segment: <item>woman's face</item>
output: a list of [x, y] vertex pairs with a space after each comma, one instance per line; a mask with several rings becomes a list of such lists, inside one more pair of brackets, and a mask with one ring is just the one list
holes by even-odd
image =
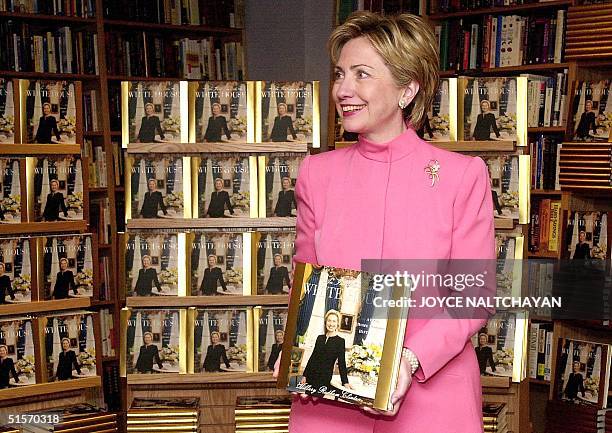
[[46, 116], [50, 114], [50, 105], [48, 104], [44, 104], [42, 108], [43, 108], [43, 114]]
[[213, 104], [212, 107], [212, 113], [214, 116], [218, 116], [220, 114], [221, 110], [221, 106], [218, 104]]
[[216, 179], [214, 185], [215, 185], [215, 189], [218, 191], [222, 190], [224, 184], [222, 179]]
[[488, 112], [490, 108], [490, 104], [487, 100], [481, 102], [481, 108], [482, 112]]
[[148, 115], [152, 115], [154, 110], [153, 107], [153, 105], [149, 104], [148, 103], [145, 107], [145, 113]]
[[282, 331], [278, 331], [276, 334], [276, 340], [277, 344], [282, 344], [284, 340], [284, 332]]
[[586, 236], [585, 232], [580, 232], [579, 235], [579, 242], [582, 243], [585, 241], [586, 237]]
[[51, 189], [54, 193], [55, 192], [58, 190], [59, 185], [57, 181], [53, 181], [50, 183]]
[[146, 268], [150, 267], [151, 263], [151, 259], [149, 257], [145, 257], [144, 259], [143, 257], [143, 266]]
[[62, 343], [62, 347], [64, 350], [68, 350], [70, 347], [70, 342], [67, 340], [63, 340]]
[[3, 347], [0, 347], [0, 357], [4, 358], [5, 357], [7, 356], [7, 350], [5, 346], [1, 346]]
[[60, 260], [60, 269], [63, 271], [67, 269], [68, 264], [67, 260]]
[[209, 256], [208, 259], [208, 265], [211, 267], [215, 266], [217, 261], [215, 256]]
[[219, 335], [216, 333], [215, 333], [211, 335], [211, 340], [213, 345], [215, 345], [219, 343]]
[[592, 109], [592, 101], [588, 100], [585, 103], [585, 110], [587, 111], [591, 111]]
[[[377, 142], [387, 142], [403, 132], [405, 128], [402, 111], [397, 104], [403, 96], [406, 89], [398, 87], [383, 59], [372, 46], [368, 40], [362, 37], [349, 40], [342, 49], [337, 63], [335, 67], [335, 80], [333, 86], [332, 93], [336, 108], [342, 119], [344, 129], [349, 132], [359, 133], [367, 139]], [[411, 99], [404, 98], [405, 102], [410, 103]]]
[[329, 332], [333, 332], [337, 330], [338, 326], [338, 319], [336, 315], [335, 314], [331, 314], [327, 317], [326, 322], [326, 330]]
[[149, 333], [145, 334], [143, 338], [144, 338], [144, 342], [146, 345], [150, 345], [152, 342], [152, 338], [151, 334], [147, 334]]
[[486, 345], [487, 341], [487, 336], [485, 335], [480, 335], [479, 338], [479, 344], [482, 346]]
[[279, 116], [284, 116], [286, 114], [287, 110], [286, 106], [283, 104], [279, 104], [277, 108]]
[[578, 362], [574, 362], [573, 365], [573, 371], [574, 373], [578, 373], [580, 370], [580, 363]]

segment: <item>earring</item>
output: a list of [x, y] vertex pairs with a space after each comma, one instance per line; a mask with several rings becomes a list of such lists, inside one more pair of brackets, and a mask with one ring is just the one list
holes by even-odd
[[398, 104], [399, 106], [402, 110], [406, 108], [406, 102], [402, 99], [401, 99]]

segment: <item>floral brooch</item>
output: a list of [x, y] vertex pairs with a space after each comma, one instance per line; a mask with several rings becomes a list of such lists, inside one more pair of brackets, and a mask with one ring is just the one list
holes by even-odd
[[431, 187], [435, 186], [436, 181], [439, 181], [439, 175], [440, 165], [438, 161], [439, 160], [430, 160], [424, 170], [431, 180]]

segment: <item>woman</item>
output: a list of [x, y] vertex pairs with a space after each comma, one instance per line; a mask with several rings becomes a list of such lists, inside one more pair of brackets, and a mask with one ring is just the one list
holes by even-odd
[[6, 296], [9, 295], [12, 300], [15, 300], [14, 290], [13, 292], [11, 280], [9, 276], [4, 274], [5, 270], [5, 266], [4, 263], [0, 262], [0, 304], [6, 303]]
[[223, 277], [223, 271], [217, 264], [217, 256], [214, 254], [210, 254], [207, 258], [208, 267], [205, 269], [203, 278], [200, 287], [200, 293], [205, 296], [216, 295], [218, 294], [218, 283], [224, 291], [227, 291], [227, 287]]
[[11, 374], [17, 384], [19, 382], [19, 378], [17, 372], [15, 368], [13, 359], [8, 356], [8, 349], [6, 345], [0, 345], [0, 389], [9, 388], [10, 376]]
[[345, 340], [337, 334], [340, 321], [340, 313], [332, 309], [325, 314], [325, 333], [318, 336], [312, 353], [303, 372], [302, 385], [307, 383], [320, 392], [323, 392], [335, 389], [330, 383], [333, 375], [334, 368], [337, 362], [342, 384], [345, 388], [352, 389], [352, 387], [348, 381], [345, 350]]
[[37, 143], [48, 144], [53, 143], [52, 136], [56, 136], [55, 137], [58, 142], [61, 140], [57, 124], [57, 118], [51, 114], [51, 104], [47, 102], [42, 104], [43, 116], [40, 117], [37, 131], [35, 137], [34, 142]]
[[221, 115], [221, 105], [218, 103], [213, 103], [211, 109], [212, 107], [212, 116], [209, 117], [208, 121], [208, 125], [205, 133], [204, 140], [207, 142], [220, 142], [221, 140], [222, 133], [225, 134], [228, 140], [231, 140], [231, 133], [227, 125], [227, 121], [225, 116]]
[[158, 210], [161, 209], [165, 216], [167, 214], [167, 208], [164, 202], [163, 197], [160, 191], [156, 191], [157, 185], [156, 180], [152, 178], [147, 181], [147, 191], [144, 196], [140, 214], [144, 218], [158, 218]]
[[596, 116], [593, 110], [593, 104], [592, 100], [585, 100], [585, 111], [581, 115], [580, 120], [576, 129], [574, 138], [577, 140], [584, 140], [592, 137], [590, 133], [592, 132], [597, 135]]
[[491, 347], [487, 346], [488, 337], [486, 332], [481, 332], [478, 337], [478, 347], [475, 348], [476, 354], [478, 361], [481, 374], [486, 374], [486, 370], [487, 364], [491, 367], [492, 372], [495, 372], [495, 364]]
[[204, 370], [207, 372], [217, 372], [221, 371], [221, 361], [223, 361], [228, 370], [231, 366], [229, 360], [227, 356], [225, 346], [219, 343], [220, 339], [220, 333], [217, 331], [212, 331], [211, 334], [211, 343], [207, 348], [205, 359], [203, 365]]
[[269, 370], [273, 371], [276, 362], [282, 350], [282, 346], [284, 341], [284, 331], [279, 329], [275, 331], [275, 343], [271, 347], [270, 351], [270, 355], [266, 364]]
[[590, 247], [586, 240], [586, 231], [579, 231], [579, 242], [576, 244], [574, 254], [572, 259], [585, 260], [591, 258], [590, 251]]
[[293, 121], [291, 116], [287, 115], [287, 104], [280, 102], [277, 107], [278, 116], [275, 117], [273, 127], [270, 136], [270, 141], [275, 142], [283, 142], [287, 141], [287, 135], [289, 131], [294, 140], [296, 140], [297, 136], [293, 126]]
[[567, 383], [563, 392], [566, 398], [570, 399], [574, 399], [578, 398], [578, 393], [581, 393], [582, 397], [585, 397], [584, 378], [580, 371], [581, 363], [578, 361], [574, 361], [572, 364], [572, 373], [568, 376]]
[[138, 278], [136, 283], [135, 290], [138, 296], [151, 296], [152, 292], [153, 284], [159, 293], [163, 292], [158, 278], [156, 269], [151, 266], [151, 258], [148, 254], [142, 257], [142, 263], [143, 267], [139, 271]]
[[[306, 157], [300, 168], [296, 188], [298, 206], [295, 261], [360, 270], [362, 258], [437, 259], [495, 259], [493, 212], [487, 167], [481, 159], [445, 151], [419, 139], [417, 133], [438, 86], [438, 58], [436, 40], [428, 25], [416, 16], [385, 17], [367, 12], [357, 12], [335, 30], [330, 39], [330, 50], [336, 73], [332, 93], [345, 130], [359, 133], [358, 142], [353, 146]], [[482, 431], [480, 374], [471, 338], [486, 322], [487, 318], [453, 320], [413, 319], [408, 320], [398, 384], [392, 396], [393, 412], [378, 414], [326, 401], [313, 405], [310, 398], [299, 399], [292, 404], [290, 427], [292, 433], [317, 431], [363, 433], [399, 432], [424, 433], [438, 432], [473, 433]], [[447, 310], [439, 309], [439, 317], [448, 318]]]
[[80, 366], [77, 359], [76, 353], [72, 350], [70, 350], [70, 338], [62, 338], [61, 342], [62, 348], [62, 352], [60, 352], [56, 375], [57, 380], [67, 380], [72, 378], [72, 374], [73, 366], [79, 375], [81, 374]]
[[59, 263], [60, 267], [60, 271], [57, 273], [54, 287], [53, 292], [53, 299], [64, 299], [68, 298], [69, 291], [72, 290], [75, 295], [78, 295], [77, 286], [74, 279], [74, 275], [72, 271], [68, 269], [68, 259], [64, 257], [60, 259]]
[[473, 140], [491, 140], [490, 135], [492, 130], [495, 134], [498, 139], [500, 136], [495, 117], [495, 115], [489, 111], [490, 109], [490, 102], [487, 100], [482, 100], [480, 104], [481, 112], [482, 113], [478, 114], [476, 124], [474, 130], [473, 136]]
[[165, 138], [159, 117], [154, 114], [154, 105], [151, 103], [145, 103], [145, 116], [142, 117], [139, 131], [136, 142], [139, 143], [145, 143], [156, 142], [155, 137], [157, 133], [163, 141]]
[[136, 370], [140, 373], [153, 373], [153, 365], [154, 361], [158, 366], [160, 370], [164, 367], [159, 356], [159, 350], [156, 345], [152, 344], [153, 338], [153, 334], [150, 332], [145, 332], [143, 336], [144, 346], [143, 344], [140, 348], [139, 354], [136, 365]]
[[43, 212], [43, 221], [56, 221], [60, 219], [59, 214], [62, 210], [64, 217], [68, 217], [68, 211], [63, 194], [59, 191], [59, 182], [56, 178], [50, 181], [51, 192], [47, 196], [45, 206]]

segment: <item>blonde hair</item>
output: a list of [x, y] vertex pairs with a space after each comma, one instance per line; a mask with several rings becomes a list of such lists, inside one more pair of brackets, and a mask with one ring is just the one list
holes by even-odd
[[326, 321], [329, 315], [336, 315], [338, 322], [340, 322], [341, 318], [341, 314], [337, 310], [331, 309], [329, 310], [328, 310], [324, 316], [325, 321]]
[[393, 16], [385, 16], [365, 11], [359, 11], [350, 15], [346, 21], [332, 32], [328, 42], [328, 47], [332, 63], [337, 64], [343, 46], [350, 40], [361, 37], [366, 38], [385, 62], [391, 73], [398, 87], [404, 87], [413, 81], [419, 84], [419, 91], [413, 100], [403, 111], [404, 116], [416, 130], [421, 126], [437, 92], [439, 76], [439, 59], [436, 39], [429, 25], [416, 15], [404, 14]]

